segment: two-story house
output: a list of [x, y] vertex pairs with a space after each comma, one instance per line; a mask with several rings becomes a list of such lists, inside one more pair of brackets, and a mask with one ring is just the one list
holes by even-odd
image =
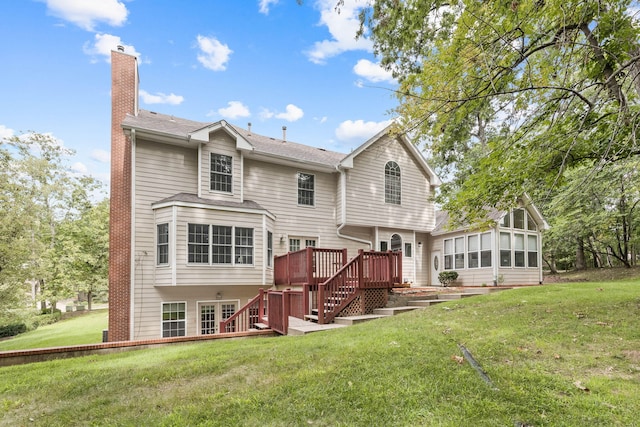
[[309, 247], [346, 248], [350, 255], [361, 249], [402, 251], [403, 279], [415, 286], [436, 285], [438, 270], [455, 268], [461, 276], [460, 285], [494, 284], [501, 276], [510, 284], [510, 270], [516, 271], [515, 280], [519, 283], [541, 283], [541, 231], [545, 221], [531, 205], [497, 218], [495, 229], [481, 234], [446, 230], [437, 215], [431, 198], [440, 181], [410, 139], [381, 131], [348, 155], [287, 141], [284, 131], [281, 139], [262, 136], [224, 121], [203, 123], [138, 109], [137, 58], [118, 51], [112, 52], [112, 132], [109, 341], [218, 333], [219, 322], [229, 317], [262, 288], [270, 288], [274, 282], [274, 256]]

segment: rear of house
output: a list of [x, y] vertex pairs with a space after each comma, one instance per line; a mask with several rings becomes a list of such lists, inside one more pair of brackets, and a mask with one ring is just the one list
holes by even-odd
[[[437, 285], [437, 272], [453, 267], [460, 273], [460, 285], [478, 285], [504, 279], [539, 283], [540, 221], [535, 230], [514, 228], [509, 225], [498, 226], [486, 235], [438, 228], [432, 197], [440, 181], [407, 136], [392, 134], [389, 128], [374, 136], [348, 155], [288, 141], [285, 133], [278, 139], [253, 133], [250, 124], [246, 129], [221, 121], [209, 124], [138, 109], [138, 77], [135, 57], [112, 51], [112, 153], [109, 341], [218, 334], [220, 322], [226, 320], [263, 289], [274, 287], [274, 257], [309, 247], [344, 249], [351, 258], [361, 249], [402, 252], [402, 280], [412, 286]], [[508, 249], [497, 242], [509, 233], [510, 266], [495, 258]], [[525, 266], [521, 268], [522, 254], [520, 249], [522, 237], [527, 245], [535, 243], [536, 251], [525, 252]], [[509, 220], [511, 225], [520, 224], [519, 216]], [[490, 263], [487, 267], [487, 249], [490, 253]]]

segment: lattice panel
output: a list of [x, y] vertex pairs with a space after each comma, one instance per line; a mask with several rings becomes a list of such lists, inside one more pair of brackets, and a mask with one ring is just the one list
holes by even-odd
[[355, 316], [363, 314], [362, 311], [362, 292], [338, 314], [338, 317], [342, 317]]
[[366, 289], [364, 296], [364, 314], [372, 314], [374, 309], [379, 308], [384, 308], [388, 301], [388, 293], [387, 289]]

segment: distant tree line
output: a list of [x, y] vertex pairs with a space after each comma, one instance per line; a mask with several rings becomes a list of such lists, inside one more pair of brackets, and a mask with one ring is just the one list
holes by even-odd
[[21, 308], [39, 306], [44, 309], [53, 309], [57, 301], [74, 297], [80, 292], [87, 296], [90, 305], [92, 296], [107, 289], [108, 253], [108, 200], [94, 202], [95, 196], [101, 191], [101, 184], [93, 178], [74, 173], [66, 164], [72, 152], [64, 147], [54, 137], [44, 134], [31, 133], [0, 140], [0, 319], [7, 318], [11, 312]]

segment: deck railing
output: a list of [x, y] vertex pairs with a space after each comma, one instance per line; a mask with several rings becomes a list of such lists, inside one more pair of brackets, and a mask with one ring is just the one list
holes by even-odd
[[[330, 278], [318, 285], [316, 303], [315, 307], [318, 311], [318, 324], [329, 323], [352, 301], [356, 298], [360, 290], [368, 289], [391, 288], [400, 281], [402, 274], [402, 252], [381, 252], [360, 250], [357, 256], [352, 259], [339, 270]], [[309, 301], [314, 301], [313, 294], [309, 295]], [[311, 294], [313, 288], [309, 288]]]
[[318, 284], [325, 281], [347, 262], [347, 253], [346, 249], [330, 249], [309, 247], [298, 251], [285, 254], [274, 258], [274, 281], [275, 285], [291, 285]]
[[265, 301], [267, 294], [261, 287], [258, 295], [257, 295], [230, 317], [226, 320], [220, 322], [219, 333], [244, 332], [254, 328], [257, 323], [263, 323], [263, 319], [267, 317]]
[[291, 290], [277, 291], [269, 290], [267, 300], [269, 316], [269, 325], [271, 329], [282, 334], [288, 334], [289, 316], [300, 318], [304, 318], [304, 311], [303, 292]]

